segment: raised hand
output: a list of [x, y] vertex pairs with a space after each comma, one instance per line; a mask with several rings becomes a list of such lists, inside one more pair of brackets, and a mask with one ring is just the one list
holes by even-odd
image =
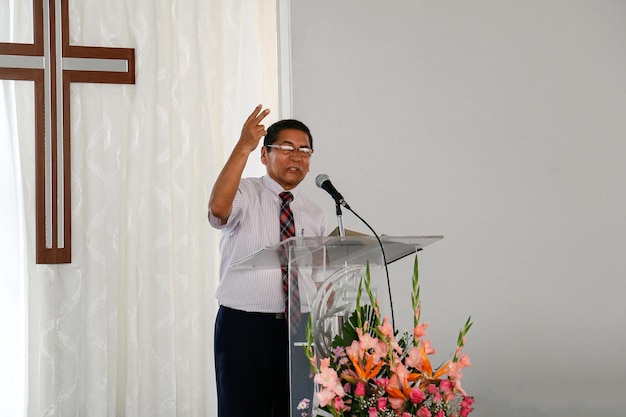
[[262, 105], [258, 105], [245, 121], [241, 133], [239, 141], [239, 145], [251, 152], [257, 147], [261, 137], [265, 136], [266, 134], [265, 126], [261, 123], [266, 116], [270, 113], [269, 109], [262, 110]]

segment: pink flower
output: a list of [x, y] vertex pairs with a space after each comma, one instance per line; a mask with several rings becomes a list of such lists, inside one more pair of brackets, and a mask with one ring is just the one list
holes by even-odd
[[418, 347], [413, 346], [409, 351], [405, 360], [405, 365], [407, 366], [422, 371], [422, 363], [423, 361], [421, 353]]
[[437, 391], [438, 392], [434, 393], [432, 399], [433, 403], [438, 404], [440, 404], [442, 401], [442, 397], [441, 393]]
[[429, 326], [429, 323], [421, 323], [416, 326], [413, 331], [415, 341], [416, 340], [418, 340], [422, 338], [426, 334], [426, 328], [430, 327]]
[[444, 412], [443, 410], [439, 410], [435, 415], [435, 417], [446, 417]]
[[436, 353], [435, 349], [431, 346], [431, 342], [427, 340], [423, 340], [422, 343], [422, 347], [423, 347], [426, 354], [428, 355], [432, 355], [436, 354]]
[[321, 359], [320, 372], [314, 376], [314, 381], [323, 386], [327, 390], [340, 397], [345, 396], [345, 392], [342, 385], [340, 380], [335, 370], [330, 367], [330, 358]]
[[471, 407], [475, 401], [473, 397], [470, 397], [466, 396], [462, 398], [461, 406]]
[[456, 395], [453, 390], [452, 392], [447, 393], [444, 395], [445, 401], [449, 403], [455, 400]]
[[463, 367], [458, 363], [450, 363], [448, 366], [447, 373], [450, 379], [458, 380], [461, 379], [462, 374], [460, 372]]
[[319, 373], [315, 375], [314, 380], [316, 382], [327, 388], [331, 388], [340, 383], [340, 381], [336, 371], [329, 366], [329, 362], [325, 358], [321, 363], [321, 368]]
[[370, 407], [369, 410], [369, 417], [376, 417], [377, 415], [377, 411], [375, 407]]
[[419, 417], [432, 417], [432, 415], [431, 413], [426, 407], [422, 406], [417, 412], [416, 416]]
[[389, 345], [388, 344], [384, 342], [379, 340], [375, 347], [374, 346], [375, 362], [376, 363], [380, 362], [381, 359], [386, 357], [388, 353], [389, 349]]
[[343, 346], [339, 346], [333, 349], [333, 355], [336, 357], [343, 357], [346, 355], [345, 350]]
[[358, 383], [357, 381], [356, 387], [354, 393], [356, 396], [361, 397], [365, 395], [365, 388], [364, 383], [359, 381]]
[[413, 404], [418, 404], [425, 400], [426, 396], [423, 391], [416, 387], [413, 387], [410, 393], [410, 399]]
[[392, 337], [393, 335], [393, 328], [389, 321], [388, 317], [383, 318], [383, 322], [379, 327], [380, 332], [385, 336], [388, 337]]
[[457, 362], [462, 368], [469, 367], [471, 367], [472, 366], [468, 356], [466, 355], [462, 355]]
[[345, 408], [343, 400], [339, 397], [335, 397], [333, 401], [335, 403], [333, 404], [336, 411], [341, 411]]
[[362, 356], [362, 352], [360, 344], [358, 341], [354, 340], [351, 345], [345, 348], [347, 355], [354, 358]]
[[460, 413], [462, 417], [467, 417], [473, 409], [472, 406], [474, 402], [474, 398], [465, 396], [461, 402], [461, 411]]
[[412, 417], [410, 413], [408, 412], [403, 412], [401, 415], [401, 417]]
[[390, 384], [389, 383], [389, 378], [383, 377], [375, 379], [375, 382], [378, 387], [382, 387], [383, 388]]
[[427, 391], [432, 395], [432, 401], [437, 404], [441, 403], [442, 397], [437, 386], [433, 384], [429, 384], [427, 387]]
[[357, 332], [359, 336], [359, 340], [361, 347], [362, 351], [375, 348], [376, 344], [378, 343], [378, 339], [373, 337], [368, 333], [363, 333], [363, 332], [360, 328], [356, 328]]
[[387, 397], [382, 397], [377, 399], [377, 408], [378, 410], [382, 410], [386, 408], [387, 402]]
[[403, 384], [407, 382], [406, 381], [409, 375], [410, 375], [410, 371], [403, 365], [402, 364], [398, 364], [393, 371], [397, 374]]
[[445, 379], [441, 381], [439, 385], [439, 389], [444, 393], [449, 393], [452, 389], [453, 386], [451, 381], [449, 380], [445, 380]]
[[297, 407], [298, 410], [304, 410], [308, 409], [310, 405], [310, 400], [307, 398], [303, 398], [299, 403]]
[[322, 408], [326, 406], [332, 402], [333, 398], [335, 398], [335, 393], [330, 390], [326, 389], [321, 390], [315, 394], [318, 398], [319, 404]]
[[393, 410], [398, 410], [402, 408], [405, 402], [405, 399], [403, 398], [393, 397], [389, 397], [389, 399], [388, 400], [390, 405]]
[[465, 396], [466, 394], [461, 385], [461, 378], [462, 376], [459, 372], [458, 374], [458, 378], [456, 379], [454, 379], [454, 390], [455, 390]]

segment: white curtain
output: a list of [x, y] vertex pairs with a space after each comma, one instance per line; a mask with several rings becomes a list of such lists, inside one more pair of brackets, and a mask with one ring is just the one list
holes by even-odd
[[[211, 186], [239, 134], [243, 121], [257, 103], [278, 109], [276, 58], [276, 5], [274, 0], [70, 0], [70, 43], [78, 45], [136, 48], [137, 85], [74, 84], [71, 89], [73, 263], [59, 266], [35, 265], [34, 168], [32, 89], [27, 83], [15, 83], [16, 93], [16, 134], [10, 138], [19, 149], [23, 197], [28, 288], [28, 416], [209, 416], [217, 414], [213, 364], [213, 324], [216, 307], [214, 293], [218, 280], [218, 233], [208, 226], [206, 208]], [[16, 28], [30, 27], [31, 16], [18, 6], [13, 12]]]

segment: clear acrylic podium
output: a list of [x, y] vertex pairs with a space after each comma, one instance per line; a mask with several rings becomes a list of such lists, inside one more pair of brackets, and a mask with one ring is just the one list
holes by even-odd
[[[232, 268], [261, 269], [281, 269], [281, 263], [287, 259], [289, 272], [296, 274], [299, 299], [294, 301], [290, 295], [288, 312], [292, 310], [292, 303], [299, 302], [300, 320], [295, 324], [288, 313], [290, 354], [291, 417], [301, 416], [302, 411], [296, 409], [300, 401], [307, 397], [314, 404], [314, 384], [308, 359], [305, 354], [307, 322], [310, 314], [316, 357], [323, 357], [329, 354], [332, 340], [340, 331], [341, 323], [351, 315], [356, 306], [357, 290], [368, 265], [370, 270], [371, 287], [379, 303], [381, 316], [390, 316], [389, 293], [385, 265], [410, 255], [443, 238], [442, 236], [404, 236], [400, 237], [382, 236], [379, 241], [373, 236], [329, 236], [325, 237], [293, 237], [273, 246], [262, 249], [236, 262]], [[370, 303], [367, 297], [362, 297], [362, 304]]]

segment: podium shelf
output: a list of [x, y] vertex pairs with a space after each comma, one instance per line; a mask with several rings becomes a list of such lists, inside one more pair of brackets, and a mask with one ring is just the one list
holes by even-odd
[[[324, 237], [292, 237], [277, 244], [260, 250], [235, 262], [231, 267], [239, 269], [268, 268], [281, 268], [281, 254], [288, 253], [291, 261], [297, 262], [300, 267], [320, 267], [329, 268], [357, 265], [380, 265], [384, 264], [380, 244], [374, 236], [326, 236]], [[444, 237], [438, 236], [380, 236], [387, 264], [394, 262], [420, 250]]]

